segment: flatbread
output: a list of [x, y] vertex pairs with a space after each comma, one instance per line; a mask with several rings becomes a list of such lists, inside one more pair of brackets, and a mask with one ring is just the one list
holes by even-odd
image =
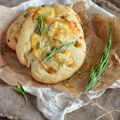
[[[7, 39], [11, 38], [11, 44], [8, 44], [11, 48], [16, 49], [16, 53], [19, 60], [21, 64], [26, 66], [31, 69], [31, 74], [34, 79], [40, 82], [48, 84], [58, 83], [59, 82], [67, 79], [71, 77], [81, 66], [82, 65], [85, 58], [86, 52], [86, 46], [84, 38], [84, 36], [82, 28], [80, 24], [80, 19], [76, 13], [70, 8], [63, 5], [45, 5], [47, 6], [39, 7], [32, 7], [27, 10], [31, 14], [26, 17], [22, 14], [10, 27], [8, 30], [8, 35]], [[21, 28], [15, 28], [18, 30], [12, 39], [10, 32], [10, 31], [14, 31], [14, 29], [16, 22], [19, 23], [23, 22]], [[45, 60], [48, 55], [52, 54], [54, 50], [58, 50], [59, 51], [55, 53], [50, 60]], [[41, 28], [44, 27], [43, 33], [42, 34], [39, 28], [39, 24]], [[66, 45], [71, 44], [66, 48], [61, 48], [64, 50], [59, 50], [62, 46], [68, 46]], [[13, 39], [17, 36], [18, 41], [15, 44], [15, 39]], [[38, 18], [40, 20], [40, 24], [38, 20]]]

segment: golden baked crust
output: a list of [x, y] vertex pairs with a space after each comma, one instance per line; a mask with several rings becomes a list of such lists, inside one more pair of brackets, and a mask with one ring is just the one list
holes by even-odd
[[12, 23], [7, 32], [7, 37], [6, 41], [8, 46], [12, 49], [15, 50], [16, 48], [16, 43], [17, 45], [19, 35], [23, 24], [25, 20], [24, 13], [22, 14]]
[[80, 67], [82, 65], [85, 58], [86, 52], [86, 45], [85, 43], [83, 31], [80, 24], [80, 20], [76, 13], [70, 8], [63, 5], [62, 5], [56, 4], [58, 5], [48, 5], [41, 7], [34, 7], [28, 8], [27, 12], [30, 12], [30, 15], [26, 17], [19, 34], [17, 46], [16, 45], [16, 50], [17, 56], [21, 64], [26, 66], [30, 68], [31, 70], [31, 74], [35, 80], [36, 80], [43, 83], [50, 84], [57, 83], [61, 81], [65, 80], [72, 76]]
[[[34, 7], [29, 7], [29, 9], [28, 9], [21, 14], [10, 26], [7, 31], [7, 35], [6, 42], [9, 47], [14, 50], [16, 50], [16, 43], [17, 45], [19, 35], [22, 27], [27, 17], [35, 13], [33, 12], [35, 11], [31, 11], [33, 8]], [[38, 8], [36, 7], [35, 7], [36, 10]]]

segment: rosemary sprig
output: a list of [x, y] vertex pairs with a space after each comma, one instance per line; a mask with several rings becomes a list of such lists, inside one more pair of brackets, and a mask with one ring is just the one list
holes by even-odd
[[18, 82], [18, 85], [13, 88], [13, 90], [24, 97], [26, 104], [27, 102], [27, 98], [26, 94], [27, 94], [22, 85]]
[[38, 31], [40, 35], [42, 35], [45, 29], [45, 25], [42, 17], [40, 16], [37, 17], [37, 21]]
[[112, 25], [110, 22], [109, 27], [109, 33], [106, 43], [103, 53], [101, 54], [101, 58], [97, 66], [94, 67], [91, 71], [88, 77], [88, 83], [86, 87], [85, 88], [84, 93], [85, 93], [91, 90], [91, 88], [92, 90], [94, 86], [99, 82], [101, 77], [106, 69], [109, 63], [109, 57], [112, 47]]
[[53, 59], [53, 57], [56, 53], [61, 52], [65, 50], [74, 44], [76, 42], [71, 42], [64, 44], [57, 48], [54, 48], [50, 54], [44, 58], [43, 62], [42, 63], [47, 61]]

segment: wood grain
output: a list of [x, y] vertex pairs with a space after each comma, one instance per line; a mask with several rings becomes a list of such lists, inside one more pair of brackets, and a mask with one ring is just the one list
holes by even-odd
[[120, 0], [93, 0], [95, 3], [104, 9], [108, 11], [117, 16], [120, 16]]
[[108, 1], [115, 5], [116, 7], [120, 8], [120, 0], [106, 0]]

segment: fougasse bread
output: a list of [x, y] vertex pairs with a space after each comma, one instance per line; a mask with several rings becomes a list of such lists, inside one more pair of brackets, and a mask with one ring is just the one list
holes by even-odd
[[54, 5], [49, 5], [38, 7], [30, 7], [19, 16], [15, 22], [12, 23], [7, 32], [7, 43], [9, 47], [15, 50], [18, 58], [21, 64], [31, 69], [31, 74], [34, 79], [40, 82], [48, 84], [53, 84], [65, 80], [69, 78], [80, 68], [84, 61], [86, 54], [86, 44], [84, 38], [84, 34], [80, 23], [80, 19], [76, 13], [70, 8], [66, 6], [58, 4], [52, 4]]

